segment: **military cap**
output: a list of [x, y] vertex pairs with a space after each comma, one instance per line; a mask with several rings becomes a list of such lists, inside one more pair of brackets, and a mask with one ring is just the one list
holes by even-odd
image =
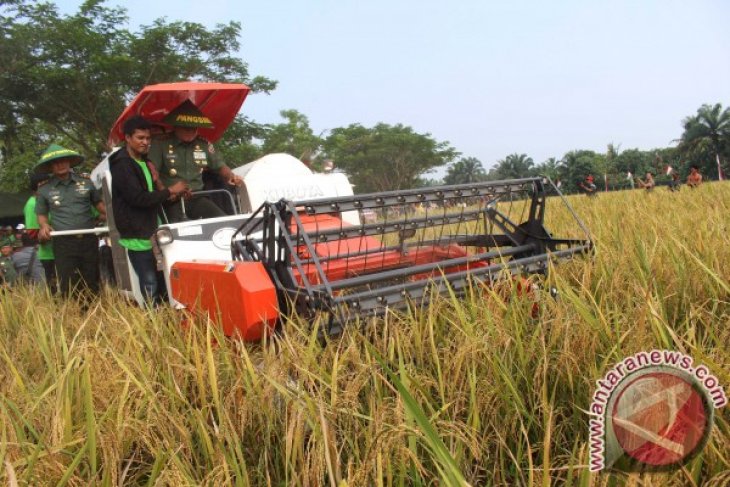
[[163, 120], [164, 123], [172, 126], [194, 128], [213, 128], [213, 123], [208, 117], [204, 115], [200, 109], [193, 104], [190, 100], [186, 100], [168, 114]]
[[47, 173], [51, 171], [51, 162], [60, 159], [69, 159], [72, 167], [76, 166], [82, 163], [84, 159], [78, 152], [62, 147], [56, 144], [51, 144], [43, 153], [34, 168], [35, 172], [43, 172]]

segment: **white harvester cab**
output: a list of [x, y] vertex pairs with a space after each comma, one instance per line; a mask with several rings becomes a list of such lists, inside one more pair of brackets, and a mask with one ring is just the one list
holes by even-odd
[[[288, 154], [279, 153], [268, 155], [233, 170], [243, 181], [243, 186], [236, 189], [237, 212], [233, 215], [207, 219], [189, 220], [176, 223], [163, 223], [156, 232], [156, 253], [164, 274], [168, 289], [170, 290], [170, 269], [177, 262], [231, 262], [231, 236], [264, 203], [278, 201], [283, 198], [290, 200], [306, 200], [353, 195], [352, 186], [344, 173], [317, 174], [299, 160]], [[104, 200], [108, 210], [108, 225], [117, 284], [122, 293], [142, 303], [142, 295], [138, 285], [138, 279], [127, 257], [125, 249], [119, 245], [119, 236], [114, 221], [111, 200], [111, 176], [108, 170], [108, 156], [92, 173], [92, 181], [103, 189]], [[360, 225], [358, 212], [347, 212], [342, 215], [343, 220], [352, 225]], [[183, 306], [170, 296], [170, 303], [178, 308]]]
[[[309, 167], [291, 155], [283, 153], [274, 153], [237, 168], [232, 171], [242, 178], [244, 183], [239, 193], [239, 202], [242, 213], [251, 213], [257, 209], [266, 202], [274, 202], [284, 199], [292, 201], [314, 200], [314, 199], [353, 195], [352, 186], [344, 173], [313, 173]], [[348, 212], [343, 214], [343, 220], [357, 226], [360, 222], [358, 212]]]

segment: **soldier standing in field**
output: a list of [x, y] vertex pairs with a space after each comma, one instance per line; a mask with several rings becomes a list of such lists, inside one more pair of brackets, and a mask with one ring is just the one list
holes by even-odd
[[[101, 219], [105, 219], [106, 211], [99, 192], [88, 178], [84, 178], [74, 173], [71, 168], [78, 165], [83, 161], [83, 157], [75, 151], [53, 144], [44, 152], [35, 168], [37, 172], [52, 174], [51, 178], [38, 189], [35, 211], [37, 216], [40, 229], [38, 235], [40, 242], [50, 241], [52, 231], [80, 230], [94, 228], [95, 222], [91, 208], [97, 208]], [[95, 295], [99, 290], [98, 239], [93, 233], [82, 235], [56, 236], [52, 240], [57, 274], [61, 293], [67, 296], [78, 286], [83, 284]]]
[[15, 244], [15, 237], [13, 233], [13, 228], [10, 226], [6, 226], [4, 227], [0, 227], [0, 245], [7, 243], [9, 243], [11, 247]]
[[17, 273], [12, 260], [13, 250], [12, 242], [4, 241], [0, 245], [0, 288], [4, 287], [8, 288], [13, 286], [17, 277]]
[[[229, 184], [241, 185], [243, 181], [230, 170], [218, 157], [212, 144], [198, 135], [198, 128], [212, 128], [214, 124], [191, 101], [187, 100], [175, 108], [163, 121], [174, 128], [174, 133], [154, 140], [150, 149], [149, 158], [154, 165], [159, 175], [160, 183], [158, 189], [169, 187], [180, 181], [186, 182], [191, 191], [203, 190], [202, 172], [207, 169], [217, 172]], [[186, 217], [193, 219], [225, 216], [223, 210], [205, 196], [194, 196], [185, 198]], [[169, 222], [177, 222], [183, 219], [182, 206], [179, 198], [165, 204], [164, 208]]]

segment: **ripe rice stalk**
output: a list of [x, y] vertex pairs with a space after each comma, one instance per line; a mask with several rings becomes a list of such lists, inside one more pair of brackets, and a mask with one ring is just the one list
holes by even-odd
[[[703, 453], [680, 471], [631, 477], [611, 473], [591, 474], [588, 470], [587, 411], [596, 380], [621, 359], [638, 351], [667, 347], [686, 353], [707, 366], [726, 389], [730, 383], [730, 354], [729, 233], [730, 185], [715, 183], [678, 193], [617, 192], [594, 198], [570, 197], [571, 203], [597, 239], [597, 255], [555, 266], [541, 285], [558, 289], [557, 299], [539, 292], [540, 316], [531, 316], [531, 304], [510, 282], [489, 288], [473, 285], [462, 299], [451, 296], [345, 330], [344, 335], [322, 346], [310, 322], [293, 315], [284, 317], [285, 334], [261, 344], [244, 344], [224, 338], [214, 322], [193, 313], [184, 316], [166, 306], [153, 312], [135, 308], [109, 290], [85, 313], [76, 302], [50, 298], [44, 289], [27, 287], [0, 294], [0, 461], [0, 483], [9, 484], [13, 475], [19, 485], [353, 485], [430, 485], [464, 481], [472, 485], [726, 485], [730, 468], [730, 421], [727, 408], [717, 411], [714, 429]], [[548, 199], [546, 226], [557, 233], [568, 229], [569, 221]]]

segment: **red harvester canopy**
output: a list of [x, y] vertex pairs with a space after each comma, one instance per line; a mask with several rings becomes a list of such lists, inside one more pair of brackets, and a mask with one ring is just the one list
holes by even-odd
[[143, 88], [125, 109], [113, 125], [108, 138], [108, 143], [111, 148], [124, 140], [122, 129], [123, 122], [128, 118], [134, 115], [141, 115], [151, 122], [166, 126], [162, 121], [165, 116], [187, 99], [194, 103], [213, 123], [214, 127], [209, 129], [203, 128], [199, 129], [200, 135], [211, 142], [217, 141], [222, 135], [235, 117], [251, 89], [243, 84], [219, 83], [181, 82], [151, 85]]

